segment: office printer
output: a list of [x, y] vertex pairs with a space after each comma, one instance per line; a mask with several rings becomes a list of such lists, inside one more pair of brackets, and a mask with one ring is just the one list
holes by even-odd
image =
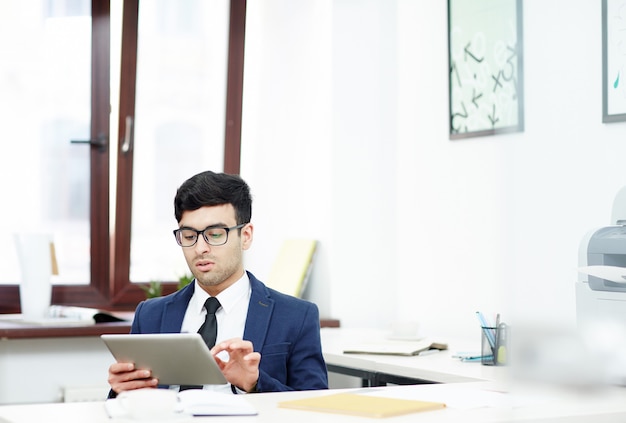
[[626, 328], [626, 276], [621, 283], [621, 275], [626, 275], [626, 187], [623, 187], [618, 193], [614, 201], [612, 213], [611, 225], [590, 231], [582, 240], [579, 250], [579, 266], [611, 266], [616, 276], [609, 280], [580, 271], [576, 287], [576, 311], [578, 326], [608, 321], [614, 323], [618, 323]]

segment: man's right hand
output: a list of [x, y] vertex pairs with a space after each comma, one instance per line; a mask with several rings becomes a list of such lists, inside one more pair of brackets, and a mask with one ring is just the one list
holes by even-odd
[[136, 369], [134, 363], [114, 363], [109, 368], [109, 372], [108, 381], [112, 390], [118, 394], [125, 391], [143, 388], [155, 388], [158, 384], [158, 380], [151, 377], [151, 371], [143, 369]]

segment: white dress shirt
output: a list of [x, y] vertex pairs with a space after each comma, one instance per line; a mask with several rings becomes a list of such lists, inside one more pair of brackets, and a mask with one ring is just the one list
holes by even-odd
[[[250, 282], [247, 273], [244, 272], [243, 276], [239, 280], [216, 296], [222, 306], [216, 311], [217, 328], [217, 334], [216, 343], [233, 338], [243, 338], [243, 336], [251, 292]], [[197, 281], [194, 280], [195, 286], [193, 295], [189, 303], [182, 324], [181, 333], [190, 333], [197, 332], [205, 320], [206, 314], [206, 310], [204, 307], [205, 300], [209, 298], [209, 294], [200, 287]], [[214, 389], [227, 392], [231, 392], [230, 384], [225, 385], [205, 385], [203, 389]], [[217, 356], [226, 361], [229, 358], [227, 352], [222, 352]]]

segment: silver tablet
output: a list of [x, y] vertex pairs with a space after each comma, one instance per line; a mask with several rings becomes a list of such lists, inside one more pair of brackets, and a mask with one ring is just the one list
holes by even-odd
[[100, 336], [114, 357], [119, 362], [131, 362], [141, 369], [151, 369], [153, 376], [159, 380], [159, 384], [170, 385], [190, 385], [223, 384], [228, 383], [199, 333], [177, 333], [175, 334], [105, 334]]

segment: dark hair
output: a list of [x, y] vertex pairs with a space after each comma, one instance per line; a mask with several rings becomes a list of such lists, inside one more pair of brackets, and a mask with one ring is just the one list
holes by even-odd
[[181, 221], [183, 212], [196, 210], [204, 206], [214, 206], [226, 204], [232, 204], [235, 210], [235, 216], [237, 220], [236, 224], [249, 223], [251, 219], [252, 199], [249, 187], [243, 179], [237, 175], [222, 173], [217, 173], [210, 171], [206, 171], [193, 176], [183, 183], [177, 190], [174, 201], [174, 211], [177, 222]]

